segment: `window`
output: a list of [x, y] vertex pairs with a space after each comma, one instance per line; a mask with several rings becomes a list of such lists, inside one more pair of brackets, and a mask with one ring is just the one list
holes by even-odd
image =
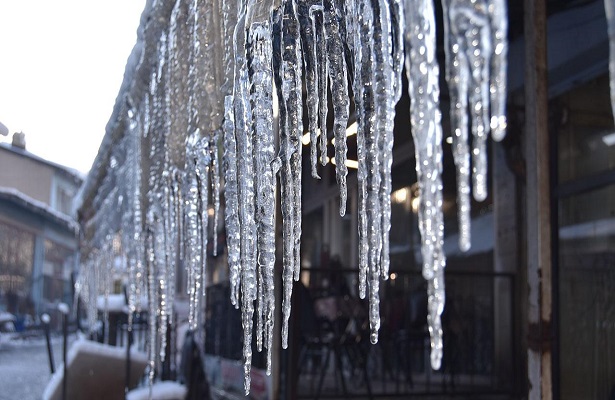
[[30, 291], [34, 258], [34, 235], [15, 226], [0, 222], [0, 305], [3, 305], [10, 312], [24, 311], [25, 303], [29, 297]]

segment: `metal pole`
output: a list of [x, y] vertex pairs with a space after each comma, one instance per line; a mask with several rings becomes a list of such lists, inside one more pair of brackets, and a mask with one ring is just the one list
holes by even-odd
[[51, 345], [50, 336], [50, 316], [46, 313], [41, 316], [41, 320], [43, 324], [47, 347], [49, 362], [50, 370], [51, 374], [55, 374], [55, 365], [53, 355], [53, 350]]
[[131, 356], [130, 351], [132, 343], [132, 334], [133, 326], [132, 321], [129, 321], [127, 329], [127, 339], [126, 362], [126, 376], [125, 391], [127, 394], [130, 389], [130, 380], [131, 376], [130, 372], [131, 368]]
[[67, 347], [68, 325], [68, 319], [69, 309], [68, 305], [64, 303], [60, 303], [58, 306], [58, 310], [61, 312], [62, 316], [63, 347], [63, 369], [62, 392], [62, 400], [66, 400], [67, 398]]
[[529, 400], [552, 399], [551, 336], [552, 292], [550, 180], [549, 158], [548, 103], [546, 25], [546, 0], [524, 0], [525, 26], [525, 94], [526, 142], [527, 222], [528, 335], [527, 366], [529, 387], [528, 396]]

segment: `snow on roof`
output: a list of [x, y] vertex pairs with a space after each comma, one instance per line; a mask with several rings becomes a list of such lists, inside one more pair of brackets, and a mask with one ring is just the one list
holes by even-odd
[[79, 230], [78, 225], [74, 219], [63, 213], [54, 209], [45, 203], [34, 199], [13, 188], [5, 187], [0, 186], [0, 199], [4, 199], [13, 201], [19, 205], [43, 216], [47, 217], [64, 226], [76, 234]]
[[132, 390], [127, 395], [126, 400], [146, 400], [150, 399], [155, 400], [180, 400], [185, 398], [187, 394], [187, 389], [185, 386], [173, 381], [161, 381], [163, 382], [158, 382], [152, 385], [151, 390], [152, 395], [150, 398], [150, 387], [148, 386]]

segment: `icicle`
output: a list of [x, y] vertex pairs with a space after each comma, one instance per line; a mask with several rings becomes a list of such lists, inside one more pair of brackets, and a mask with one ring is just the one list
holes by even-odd
[[301, 227], [301, 162], [302, 106], [301, 59], [300, 34], [295, 2], [291, 0], [286, 0], [282, 7], [283, 17], [277, 28], [282, 30], [278, 35], [279, 39], [274, 50], [274, 54], [281, 54], [281, 59], [274, 57], [274, 62], [276, 85], [279, 91], [278, 95], [280, 107], [280, 129], [281, 195], [283, 227], [283, 268], [282, 333], [282, 348], [288, 348], [288, 323], [290, 315], [290, 304], [292, 292], [292, 279], [298, 280], [300, 265], [299, 258]]
[[[198, 249], [201, 262], [201, 264], [196, 267], [200, 269], [200, 290], [196, 292], [198, 297], [196, 312], [200, 315], [206, 308], [205, 300], [206, 300], [205, 292], [207, 283], [207, 265], [208, 223], [209, 219], [208, 212], [209, 189], [210, 185], [209, 178], [212, 159], [212, 153], [209, 138], [203, 137], [198, 140], [195, 148], [194, 159], [193, 159], [198, 185], [198, 241], [200, 245]], [[201, 323], [200, 318], [196, 319]]]
[[610, 60], [609, 64], [610, 74], [610, 82], [611, 98], [613, 114], [615, 118], [615, 6], [612, 0], [605, 0], [605, 8], [607, 20], [608, 28], [608, 33], [610, 45]]
[[130, 118], [129, 126], [130, 142], [130, 148], [129, 157], [130, 167], [127, 171], [131, 174], [128, 178], [129, 186], [131, 217], [127, 229], [131, 234], [126, 249], [128, 257], [129, 271], [128, 303], [129, 309], [129, 327], [132, 327], [133, 313], [141, 311], [141, 298], [143, 274], [143, 255], [145, 254], [142, 235], [141, 189], [141, 168], [139, 167], [141, 159], [141, 141], [140, 126], [139, 122], [140, 116], [130, 109], [128, 117]]
[[197, 171], [197, 162], [203, 162], [199, 160], [200, 153], [198, 147], [201, 144], [198, 132], [195, 132], [189, 137], [187, 145], [187, 153], [185, 173], [186, 179], [184, 193], [184, 203], [185, 207], [184, 214], [186, 219], [185, 226], [186, 264], [185, 265], [188, 278], [187, 285], [189, 300], [189, 329], [194, 330], [199, 326], [199, 313], [201, 305], [202, 286], [203, 280], [203, 256], [202, 229], [201, 210], [199, 206], [201, 201], [200, 192], [199, 171]]
[[[300, 32], [297, 11], [296, 0], [286, 0], [288, 13], [283, 23], [285, 50], [283, 56], [285, 80], [283, 84], [283, 93], [285, 89], [285, 83], [287, 96], [283, 99], [287, 102], [288, 133], [291, 149], [290, 161], [292, 185], [293, 239], [293, 275], [295, 282], [300, 279], [300, 255], [302, 224], [302, 208], [301, 204], [302, 190], [302, 144], [301, 140], [303, 133], [303, 109], [302, 94], [303, 90], [302, 75], [302, 51], [300, 41]], [[290, 297], [287, 302], [290, 306]]]
[[104, 338], [103, 342], [107, 344], [109, 343], [109, 310], [108, 303], [111, 287], [111, 280], [110, 278], [113, 273], [113, 256], [111, 244], [112, 240], [110, 236], [107, 236], [105, 244], [102, 251], [102, 263], [104, 274], [103, 289], [104, 293], [103, 300], [103, 324], [105, 328], [104, 331]]
[[165, 235], [166, 261], [165, 265], [166, 269], [165, 278], [167, 282], [166, 287], [167, 296], [166, 309], [167, 317], [169, 321], [173, 321], [176, 287], [176, 276], [177, 262], [179, 255], [179, 241], [178, 237], [179, 225], [178, 223], [181, 218], [179, 212], [181, 206], [179, 194], [180, 189], [179, 180], [180, 173], [177, 169], [172, 169], [169, 174], [166, 188], [165, 189], [166, 197], [164, 229]]
[[334, 0], [324, 0], [325, 29], [327, 48], [327, 58], [329, 77], [331, 86], [332, 100], [334, 115], [334, 122], [333, 127], [335, 142], [336, 179], [340, 189], [340, 216], [344, 216], [346, 211], [347, 193], [347, 189], [346, 178], [348, 171], [346, 164], [347, 143], [346, 142], [346, 130], [348, 122], [349, 112], [349, 96], [347, 84], [347, 69], [342, 38], [340, 35], [340, 23], [337, 17], [343, 13], [334, 2]]
[[271, 365], [275, 302], [274, 293], [275, 235], [275, 187], [276, 181], [272, 166], [275, 156], [273, 124], [272, 40], [271, 26], [267, 23], [253, 23], [248, 32], [249, 48], [251, 91], [251, 98], [254, 133], [256, 212], [259, 279], [258, 288], [258, 310], [257, 345], [260, 352], [264, 341], [264, 346], [267, 350], [267, 373], [271, 374]]
[[491, 115], [490, 122], [491, 136], [496, 141], [500, 141], [505, 137], [507, 125], [506, 111], [507, 89], [507, 58], [508, 50], [507, 33], [508, 29], [507, 6], [505, 0], [491, 0], [491, 4], [487, 8], [489, 15], [493, 53], [491, 57], [490, 74], [490, 83], [489, 87], [490, 95], [490, 105]]
[[[234, 83], [234, 54], [233, 50], [234, 46], [234, 31], [236, 26], [238, 13], [238, 0], [222, 0], [222, 27], [223, 47], [225, 51], [223, 53], [224, 77], [224, 83], [222, 86], [222, 91], [226, 96], [231, 95]], [[226, 97], [225, 99], [225, 111], [226, 109]]]
[[220, 178], [219, 155], [219, 133], [217, 130], [212, 139], [211, 150], [212, 155], [211, 175], [212, 194], [213, 204], [213, 226], [212, 228], [213, 238], [212, 248], [213, 258], [218, 256], [217, 250], [218, 246], [218, 226], [220, 210]]
[[160, 362], [164, 361], [166, 352], [167, 342], [166, 337], [169, 320], [168, 307], [168, 266], [166, 238], [166, 231], [164, 226], [165, 220], [162, 218], [164, 211], [152, 204], [150, 209], [154, 211], [153, 221], [150, 221], [150, 227], [153, 231], [153, 239], [154, 271], [157, 296], [156, 300], [157, 332], [157, 340], [160, 344], [158, 349]]
[[[378, 118], [383, 116], [378, 111], [378, 97], [379, 75], [374, 64], [375, 48], [381, 44], [374, 42], [374, 11], [370, 1], [363, 0], [358, 3], [359, 27], [359, 44], [355, 50], [361, 52], [360, 74], [362, 87], [360, 92], [361, 108], [363, 114], [361, 138], [365, 161], [365, 181], [363, 191], [358, 194], [365, 202], [366, 221], [362, 222], [367, 225], [366, 233], [368, 246], [367, 253], [367, 279], [369, 294], [370, 341], [375, 344], [378, 339], [378, 331], [380, 326], [379, 309], [379, 281], [381, 273], [380, 260], [382, 245], [381, 207], [380, 194], [382, 179], [381, 171], [382, 155], [379, 150], [380, 137], [381, 133], [378, 127]], [[354, 67], [359, 69], [359, 65]]]
[[233, 96], [226, 96], [225, 101], [224, 140], [224, 156], [223, 160], [224, 164], [225, 180], [225, 221], [227, 241], [229, 272], [231, 302], [237, 309], [239, 306], [240, 270], [240, 239], [238, 209], [237, 186], [237, 159], [234, 123]]
[[409, 82], [409, 93], [411, 100], [410, 112], [412, 132], [415, 146], [416, 167], [420, 194], [419, 217], [419, 226], [421, 234], [421, 251], [423, 259], [423, 276], [428, 282], [428, 325], [431, 338], [431, 364], [434, 369], [440, 369], [442, 354], [442, 332], [440, 320], [444, 305], [444, 287], [443, 272], [445, 265], [445, 257], [443, 251], [442, 185], [441, 181], [442, 159], [442, 148], [441, 116], [438, 106], [439, 102], [438, 67], [436, 55], [435, 18], [432, 0], [407, 0], [405, 5], [406, 27], [406, 70]]
[[306, 91], [307, 96], [308, 130], [310, 137], [310, 152], [311, 174], [313, 178], [321, 179], [317, 172], [318, 153], [317, 139], [319, 126], [318, 122], [319, 114], [319, 98], [318, 71], [316, 44], [316, 28], [313, 13], [314, 7], [318, 7], [322, 8], [317, 1], [302, 1], [298, 3], [298, 18], [300, 23], [301, 35], [301, 43], [303, 51]]
[[[358, 187], [358, 223], [359, 245], [359, 297], [364, 300], [367, 290], [367, 277], [369, 244], [367, 230], [368, 223], [367, 214], [367, 171], [365, 140], [365, 120], [371, 118], [371, 108], [368, 108], [370, 115], [365, 115], [365, 101], [374, 97], [370, 86], [365, 84], [363, 74], [366, 74], [365, 79], [371, 74], [371, 66], [369, 62], [371, 55], [368, 48], [364, 56], [363, 41], [372, 36], [369, 31], [371, 12], [364, 13], [363, 9], [370, 6], [364, 2], [357, 4], [352, 0], [346, 0], [347, 24], [347, 41], [353, 49], [353, 61], [354, 65], [353, 72], [353, 89], [357, 119]], [[365, 17], [369, 18], [367, 22], [361, 22]], [[364, 65], [363, 56], [367, 57]]]
[[254, 191], [253, 135], [251, 127], [252, 118], [249, 95], [249, 85], [246, 55], [246, 36], [245, 13], [240, 16], [235, 31], [235, 78], [234, 95], [235, 127], [237, 146], [238, 196], [240, 231], [240, 246], [242, 315], [244, 372], [244, 387], [246, 394], [249, 393], [252, 352], [251, 348], [254, 305], [257, 294], [256, 243], [256, 233]]
[[[470, 155], [468, 135], [468, 118], [467, 114], [468, 100], [469, 65], [465, 53], [459, 51], [459, 45], [449, 31], [449, 23], [444, 23], [444, 39], [446, 59], [446, 78], [449, 86], [450, 104], [450, 116], [453, 142], [452, 149], [456, 170], [459, 237], [459, 246], [462, 251], [468, 251], [471, 245], [470, 216], [471, 209], [470, 196]], [[449, 20], [448, 13], [449, 6], [445, 5], [443, 10], [445, 22]]]
[[[400, 23], [401, 18], [393, 18], [388, 0], [376, 0], [372, 2], [375, 15], [375, 54], [376, 68], [377, 112], [378, 117], [377, 126], [381, 133], [378, 145], [379, 151], [382, 155], [381, 170], [382, 182], [380, 190], [381, 218], [381, 241], [382, 245], [380, 265], [380, 274], [383, 279], [388, 279], [389, 271], [389, 233], [391, 225], [391, 175], [395, 106], [400, 97], [401, 91], [401, 75], [396, 73], [401, 71], [403, 59], [399, 48], [401, 43], [398, 37], [395, 50], [392, 23]], [[397, 53], [394, 59], [394, 49]], [[396, 27], [397, 32], [402, 28]], [[399, 5], [397, 12], [401, 12]]]
[[[500, 140], [504, 137], [507, 124], [505, 115], [506, 97], [506, 68], [507, 47], [506, 34], [507, 30], [506, 5], [503, 0], [461, 1], [443, 0], [444, 18], [444, 36], [447, 65], [446, 73], [451, 99], [451, 120], [454, 158], [457, 169], [459, 234], [459, 246], [464, 251], [469, 250], [471, 241], [470, 234], [470, 156], [472, 160], [472, 191], [475, 199], [482, 202], [487, 196], [487, 165], [486, 144], [487, 136], [490, 129], [494, 140]], [[468, 112], [471, 117], [471, 125], [473, 138], [471, 151], [467, 141]]]
[[310, 17], [312, 21], [312, 27], [315, 37], [315, 50], [316, 52], [315, 65], [317, 76], [318, 103], [319, 125], [319, 144], [321, 164], [324, 167], [327, 163], [327, 146], [328, 136], [327, 125], [328, 103], [327, 99], [329, 67], [328, 63], [324, 8], [320, 0], [320, 4], [315, 4], [310, 9]]
[[[148, 362], [149, 369], [148, 374], [148, 379], [150, 387], [152, 386], [155, 375], [157, 338], [157, 309], [158, 301], [155, 280], [155, 264], [153, 232], [148, 228], [146, 235], [146, 259], [148, 274], [148, 317], [149, 321], [148, 328], [149, 335]], [[153, 222], [153, 216], [150, 212], [148, 216], [148, 226]]]
[[283, 262], [282, 283], [282, 347], [287, 349], [288, 325], [288, 319], [290, 311], [290, 300], [292, 292], [292, 283], [294, 271], [292, 264], [294, 260], [293, 255], [293, 234], [292, 191], [290, 156], [291, 151], [288, 135], [287, 94], [282, 57], [284, 43], [282, 22], [284, 9], [284, 5], [274, 12], [274, 29], [273, 54], [274, 78], [277, 92], [279, 111], [279, 165], [281, 198]]

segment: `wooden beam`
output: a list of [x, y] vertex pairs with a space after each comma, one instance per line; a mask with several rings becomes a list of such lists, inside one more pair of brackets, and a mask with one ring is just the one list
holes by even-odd
[[528, 335], [528, 396], [529, 400], [552, 399], [551, 325], [552, 315], [551, 227], [549, 154], [548, 113], [547, 53], [546, 40], [546, 0], [524, 0], [525, 38], [525, 92], [526, 144], [527, 222]]

